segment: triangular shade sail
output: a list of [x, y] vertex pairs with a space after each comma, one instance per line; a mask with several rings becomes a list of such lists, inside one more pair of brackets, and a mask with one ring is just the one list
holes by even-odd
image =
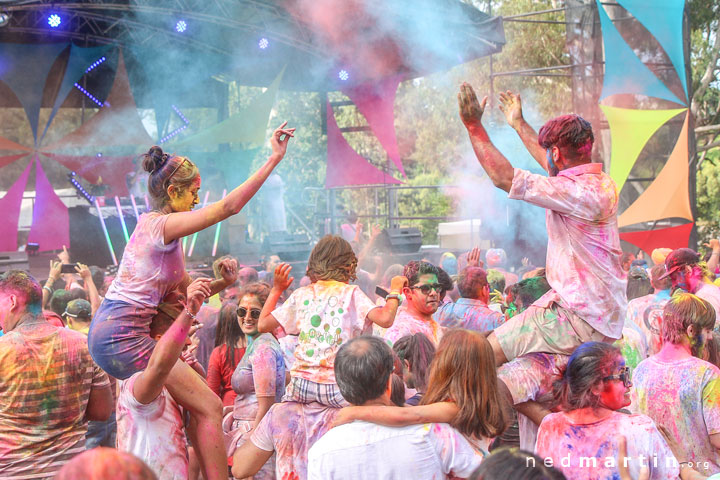
[[25, 111], [31, 127], [36, 145], [38, 140], [37, 134], [39, 113], [46, 81], [50, 69], [58, 56], [68, 45], [67, 43], [41, 45], [6, 43], [0, 43], [0, 79], [8, 85], [18, 98]]
[[667, 162], [656, 178], [636, 201], [621, 214], [618, 220], [620, 227], [637, 223], [668, 218], [682, 218], [693, 220], [688, 191], [688, 177], [689, 173], [688, 158], [688, 113], [676, 144]]
[[22, 154], [5, 156], [1, 156], [0, 159], [0, 168], [1, 168], [10, 164], [28, 155], [26, 152]]
[[3, 212], [0, 216], [0, 231], [4, 233], [0, 237], [0, 251], [14, 251], [18, 249], [17, 241], [18, 225], [22, 199], [26, 186], [29, 174], [34, 161], [30, 161], [24, 171], [0, 201], [0, 212]]
[[326, 188], [350, 185], [397, 184], [401, 182], [379, 170], [356, 152], [352, 148], [344, 138], [336, 122], [332, 108], [328, 101], [327, 106], [327, 155]]
[[251, 101], [248, 107], [217, 124], [196, 134], [181, 140], [172, 145], [176, 146], [197, 145], [216, 145], [224, 143], [244, 143], [259, 146], [265, 142], [267, 127], [270, 114], [275, 101], [278, 88], [283, 76], [284, 67], [267, 90]]
[[107, 156], [75, 156], [41, 152], [45, 156], [50, 159], [58, 162], [93, 184], [98, 184], [100, 179], [108, 188], [104, 193], [107, 196], [128, 196], [129, 192], [127, 186], [126, 179], [127, 175], [133, 171], [134, 167], [133, 162], [136, 156], [121, 156], [117, 157]]
[[652, 135], [665, 123], [680, 112], [684, 112], [687, 109], [657, 110], [634, 110], [600, 105], [608, 121], [611, 133], [611, 152], [610, 175], [616, 183], [619, 192], [622, 188], [630, 172], [643, 148]]
[[28, 237], [28, 242], [38, 243], [40, 251], [55, 250], [62, 249], [63, 245], [70, 247], [69, 236], [69, 210], [56, 194], [45, 174], [37, 156], [35, 160], [36, 168], [36, 193], [31, 230]]
[[3, 137], [0, 137], [0, 150], [14, 150], [27, 151], [31, 151], [31, 149]]
[[684, 225], [647, 231], [632, 232], [620, 233], [620, 239], [632, 244], [649, 254], [656, 248], [668, 248], [675, 249], [688, 247], [690, 234], [694, 223], [689, 223]]
[[683, 14], [686, 0], [618, 0], [619, 4], [623, 7], [648, 29], [651, 34], [655, 37], [667, 54], [675, 69], [683, 86], [686, 96], [687, 91], [684, 54], [682, 37], [683, 33]]
[[80, 127], [57, 142], [44, 148], [43, 150], [58, 151], [70, 149], [81, 149], [89, 147], [100, 148], [118, 146], [137, 146], [140, 150], [144, 150], [154, 143], [147, 133], [137, 112], [136, 105], [131, 92], [123, 57], [120, 51], [117, 69], [113, 85], [104, 105], [94, 116], [84, 123]]
[[[598, 0], [598, 10], [601, 22], [605, 55], [605, 73], [601, 100], [615, 94], [636, 94], [660, 98], [681, 104], [685, 103], [676, 97], [642, 62], [628, 45], [618, 31], [605, 11], [600, 1]], [[658, 9], [653, 8], [653, 14]]]
[[403, 176], [406, 176], [399, 154], [394, 123], [394, 103], [398, 86], [403, 77], [394, 75], [378, 83], [366, 84], [351, 88], [343, 89], [343, 91], [353, 102], [366, 119], [372, 131], [378, 139], [390, 158]]
[[109, 46], [90, 47], [84, 48], [71, 43], [70, 55], [67, 63], [62, 81], [55, 99], [53, 107], [39, 141], [41, 141], [52, 122], [58, 110], [61, 106], [77, 81], [85, 74], [87, 69], [107, 53], [111, 47]]

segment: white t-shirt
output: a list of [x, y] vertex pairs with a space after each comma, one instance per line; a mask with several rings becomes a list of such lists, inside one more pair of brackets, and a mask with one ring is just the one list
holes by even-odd
[[710, 283], [706, 283], [694, 294], [697, 296], [707, 301], [714, 307], [716, 314], [716, 318], [715, 327], [716, 329], [720, 327], [720, 287]]
[[308, 456], [308, 480], [333, 479], [337, 480], [348, 479], [356, 480], [365, 479], [445, 479], [451, 474], [465, 479], [478, 467], [484, 456], [476, 452], [463, 436], [447, 424], [428, 424], [403, 427], [388, 427], [361, 421], [356, 421], [330, 430], [311, 447]]
[[134, 382], [142, 372], [138, 372], [126, 380], [120, 382], [120, 391], [117, 401], [117, 450], [128, 452], [143, 460], [153, 470], [160, 480], [186, 480], [188, 476], [188, 461], [181, 409], [165, 387], [157, 398], [148, 404], [143, 404], [137, 401], [133, 393]]

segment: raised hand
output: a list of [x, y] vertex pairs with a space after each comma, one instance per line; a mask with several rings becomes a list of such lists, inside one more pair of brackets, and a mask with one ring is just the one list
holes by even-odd
[[396, 276], [391, 279], [390, 286], [391, 292], [402, 292], [403, 288], [409, 285], [408, 279], [403, 276]]
[[287, 146], [290, 138], [294, 137], [295, 128], [285, 128], [288, 122], [284, 121], [274, 132], [270, 140], [273, 155], [277, 155], [281, 159], [283, 158], [287, 150]]
[[482, 126], [481, 125], [482, 116], [484, 112], [488, 97], [484, 96], [481, 102], [479, 102], [472, 86], [465, 82], [462, 83], [458, 96], [458, 100], [461, 119], [468, 130], [474, 127]]
[[75, 267], [76, 272], [78, 273], [83, 280], [87, 280], [87, 279], [92, 277], [92, 273], [87, 265], [81, 263], [77, 263]]
[[286, 263], [280, 263], [276, 268], [274, 272], [273, 287], [274, 288], [280, 291], [284, 291], [291, 286], [295, 278], [289, 276], [293, 267]]
[[63, 251], [58, 254], [57, 257], [60, 261], [63, 264], [67, 264], [71, 263], [70, 260], [70, 256], [65, 245], [63, 245]]
[[499, 97], [499, 107], [505, 116], [508, 124], [514, 128], [516, 128], [519, 122], [523, 120], [521, 99], [520, 94], [516, 94], [509, 90], [505, 92], [500, 92]]
[[371, 227], [371, 231], [370, 236], [371, 239], [374, 239], [379, 236], [382, 232], [382, 228], [381, 226], [376, 224]]
[[222, 260], [219, 264], [219, 270], [222, 277], [228, 286], [233, 284], [237, 281], [238, 273], [238, 263], [236, 259], [232, 258]]
[[203, 277], [195, 279], [187, 288], [186, 308], [193, 314], [197, 313], [205, 299], [211, 295], [211, 289], [210, 285], [213, 279]]
[[61, 275], [62, 261], [56, 261], [50, 260], [50, 269], [48, 277], [48, 281], [51, 283], [59, 279]]
[[467, 255], [467, 266], [472, 267], [483, 267], [484, 265], [480, 258], [480, 250], [478, 247], [474, 247]]

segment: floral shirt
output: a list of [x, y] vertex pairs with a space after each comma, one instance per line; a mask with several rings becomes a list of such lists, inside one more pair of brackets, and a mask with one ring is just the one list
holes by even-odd
[[279, 322], [288, 335], [298, 335], [298, 344], [295, 350], [295, 362], [291, 370], [291, 376], [302, 378], [320, 384], [335, 384], [334, 365], [335, 355], [341, 344], [345, 343], [351, 339], [371, 330], [372, 324], [367, 317], [369, 311], [377, 307], [362, 291], [358, 286], [330, 280], [316, 282], [306, 287], [296, 289], [284, 304], [272, 312], [273, 317]]
[[546, 220], [548, 237], [547, 260], [547, 279], [552, 288], [560, 295], [562, 306], [574, 312], [597, 331], [616, 340], [621, 337], [626, 306], [626, 284], [620, 262], [621, 252], [617, 222], [618, 194], [614, 181], [602, 171], [602, 163], [589, 163], [560, 171], [557, 176], [549, 177], [515, 168], [509, 198], [522, 200], [547, 209]]

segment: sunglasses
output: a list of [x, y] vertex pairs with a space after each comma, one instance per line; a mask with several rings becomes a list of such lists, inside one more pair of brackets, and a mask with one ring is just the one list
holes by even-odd
[[442, 292], [442, 284], [426, 284], [409, 287], [409, 288], [419, 290], [424, 295], [429, 295], [432, 290], [438, 293]]
[[603, 378], [603, 380], [621, 380], [626, 388], [630, 388], [632, 385], [631, 379], [631, 375], [630, 371], [628, 367], [623, 367], [619, 374], [608, 376]]
[[[253, 308], [255, 309], [250, 309], [250, 315], [252, 319], [257, 320], [258, 320], [261, 314], [261, 310], [259, 309]], [[248, 311], [245, 307], [241, 307], [236, 310], [237, 315], [241, 318], [245, 318], [247, 315]]]

